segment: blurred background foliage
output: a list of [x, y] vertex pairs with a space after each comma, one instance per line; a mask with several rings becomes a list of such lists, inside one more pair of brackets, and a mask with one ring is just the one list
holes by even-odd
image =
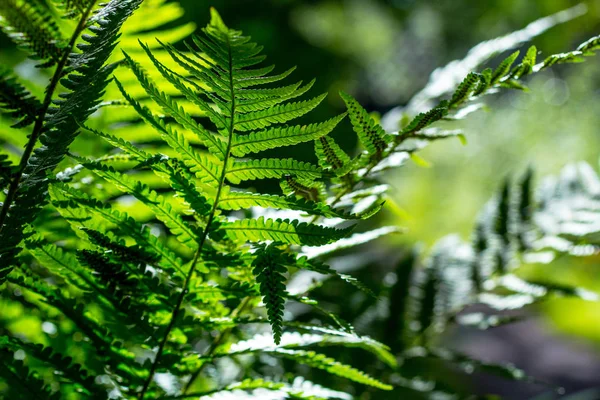
[[[477, 43], [523, 28], [531, 21], [580, 3], [572, 0], [514, 0], [492, 1], [466, 0], [180, 0], [185, 12], [179, 20], [202, 27], [208, 19], [208, 6], [216, 7], [230, 26], [243, 31], [264, 46], [270, 62], [282, 69], [298, 65], [297, 76], [306, 82], [317, 76], [314, 92], [329, 92], [328, 98], [312, 118], [325, 119], [343, 111], [343, 102], [336, 93], [342, 89], [355, 95], [367, 109], [382, 115], [394, 106], [403, 105], [424, 85], [435, 68], [462, 57]], [[395, 270], [398, 260], [411, 254], [414, 248], [426, 249], [443, 236], [455, 232], [468, 239], [478, 212], [499, 187], [505, 176], [521, 174], [527, 166], [535, 167], [537, 177], [557, 173], [566, 163], [582, 160], [597, 166], [600, 144], [600, 59], [592, 58], [586, 64], [561, 67], [535, 76], [529, 83], [530, 92], [514, 91], [486, 99], [492, 112], [480, 111], [452, 126], [464, 130], [468, 144], [453, 140], [433, 144], [420, 155], [431, 164], [427, 167], [411, 163], [384, 178], [394, 188], [385, 209], [379, 218], [408, 228], [408, 232], [366, 248], [360, 256], [345, 261], [348, 268], [379, 293], [385, 293], [396, 279]], [[516, 331], [497, 331], [492, 334], [449, 334], [448, 340], [454, 340], [467, 351], [478, 352], [495, 361], [524, 361], [522, 367], [560, 384], [577, 389], [600, 385], [600, 373], [571, 382], [569, 369], [586, 359], [592, 371], [600, 371], [600, 305], [575, 300], [554, 299], [535, 311], [535, 325], [517, 326]], [[367, 334], [382, 336], [381, 328], [372, 326], [387, 306], [370, 302], [347, 286], [332, 284], [319, 292], [326, 305]], [[569, 50], [600, 31], [600, 0], [587, 0], [587, 15], [553, 28], [533, 41], [543, 56]], [[544, 270], [545, 278], [584, 287], [600, 292], [600, 269], [597, 262], [562, 259]], [[4, 36], [0, 36], [0, 60], [3, 65], [14, 67], [35, 82], [44, 82], [44, 78]], [[544, 359], [535, 360], [536, 350], [565, 349], [582, 356], [551, 376], [543, 368]], [[550, 336], [563, 338], [536, 341], [550, 347], [533, 349], [528, 360], [521, 355], [496, 350], [515, 348], [519, 329], [533, 338]], [[26, 319], [17, 318], [19, 311], [0, 307], [0, 319], [27, 325], [22, 329], [55, 334], [56, 327], [43, 325], [33, 316]], [[349, 124], [346, 120], [333, 136], [348, 150], [357, 147]], [[89, 151], [91, 137], [83, 135], [76, 144], [75, 151]], [[499, 388], [500, 392], [515, 398], [526, 392], [523, 388]], [[7, 143], [18, 138], [6, 138], [8, 121], [0, 120], [0, 140]], [[290, 307], [296, 318], [311, 320], [312, 316]], [[524, 273], [534, 277], [542, 271], [532, 264]], [[306, 150], [305, 159], [311, 159], [312, 145], [294, 147]], [[384, 398], [382, 394], [363, 393], [363, 398]], [[494, 382], [478, 379], [484, 390]], [[335, 299], [348, 298], [343, 304]]]

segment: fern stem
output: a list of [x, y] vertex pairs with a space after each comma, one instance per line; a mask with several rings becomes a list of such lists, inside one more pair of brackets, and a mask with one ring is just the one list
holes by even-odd
[[46, 93], [39, 114], [20, 161], [19, 168], [11, 182], [10, 186], [0, 212], [0, 232], [2, 231], [9, 209], [17, 194], [22, 177], [25, 170], [31, 157], [36, 144], [43, 130], [45, 117], [52, 103], [52, 99], [62, 77], [70, 55], [74, 48], [75, 44], [81, 33], [85, 30], [89, 16], [97, 1], [92, 1], [82, 15], [80, 20], [70, 39], [68, 46], [64, 49], [64, 53], [56, 68], [49, 85], [46, 89]]
[[235, 115], [236, 107], [233, 74], [233, 63], [231, 47], [229, 40], [229, 36], [227, 36], [228, 41], [229, 69], [229, 86], [231, 98], [231, 119], [228, 131], [228, 142], [223, 162], [223, 166], [214, 202], [207, 221], [206, 228], [203, 233], [197, 250], [192, 261], [181, 291], [173, 311], [170, 322], [158, 348], [157, 353], [141, 392], [139, 398], [143, 400], [146, 393], [151, 383], [161, 358], [170, 333], [174, 327], [186, 294], [189, 292], [189, 286], [195, 270], [196, 265], [199, 260], [210, 229], [215, 217], [219, 202], [227, 171], [227, 167], [230, 156], [235, 126]]

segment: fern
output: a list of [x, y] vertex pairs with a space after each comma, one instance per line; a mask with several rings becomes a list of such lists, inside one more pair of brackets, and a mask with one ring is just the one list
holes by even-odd
[[[108, 367], [112, 388], [131, 398], [164, 398], [167, 393], [157, 384], [156, 375], [168, 367], [182, 386], [182, 396], [193, 389], [206, 364], [218, 357], [236, 357], [239, 351], [222, 351], [220, 347], [235, 340], [233, 329], [255, 311], [259, 296], [263, 298], [275, 341], [279, 343], [288, 327], [282, 319], [287, 294], [284, 275], [288, 269], [315, 270], [338, 277], [364, 290], [368, 290], [354, 278], [297, 255], [296, 246], [323, 246], [348, 236], [354, 226], [329, 227], [305, 221], [305, 215], [296, 219], [235, 216], [234, 211], [254, 207], [294, 210], [313, 217], [324, 216], [343, 220], [368, 218], [382, 208], [380, 203], [361, 210], [331, 207], [317, 198], [308, 200], [291, 195], [249, 192], [234, 185], [259, 179], [310, 180], [326, 179], [327, 173], [317, 166], [298, 159], [248, 158], [251, 154], [326, 137], [346, 115], [307, 125], [285, 125], [316, 107], [324, 99], [323, 95], [307, 100], [292, 101], [309, 90], [312, 84], [282, 90], [257, 88], [284, 80], [294, 69], [273, 76], [271, 67], [253, 67], [263, 60], [259, 47], [225, 25], [213, 9], [211, 22], [184, 52], [161, 43], [160, 54], [142, 42], [141, 49], [148, 60], [142, 63], [125, 51], [124, 61], [154, 105], [129, 92], [133, 85], [116, 78], [115, 83], [127, 103], [160, 136], [170, 155], [146, 150], [128, 140], [89, 126], [85, 128], [123, 153], [95, 159], [69, 154], [79, 165], [64, 171], [48, 188], [52, 204], [74, 232], [66, 246], [54, 244], [39, 235], [27, 238], [25, 259], [32, 257], [63, 282], [64, 289], [79, 294], [73, 301], [62, 298], [67, 292], [51, 293], [48, 285], [22, 267], [8, 281], [59, 310], [90, 338], [94, 352]], [[366, 385], [387, 389], [391, 387], [333, 359], [310, 352], [288, 353], [287, 347], [272, 352], [279, 359], [292, 359]], [[199, 357], [187, 343], [188, 338], [205, 336], [211, 326], [221, 330], [204, 355]], [[368, 338], [340, 336], [330, 344], [373, 349]], [[139, 221], [128, 214], [119, 193], [135, 198], [143, 219]], [[79, 297], [93, 292], [98, 313], [83, 315]], [[175, 94], [202, 110], [201, 119], [187, 111], [171, 95]], [[153, 173], [170, 189], [159, 194], [145, 179]], [[91, 103], [80, 102], [73, 115], [85, 115], [99, 104], [96, 96]], [[140, 348], [154, 354], [146, 364], [131, 362]], [[142, 221], [167, 232], [169, 240], [156, 237]], [[99, 95], [114, 67], [110, 65], [99, 81]], [[165, 92], [155, 81], [156, 74], [175, 89]], [[100, 193], [84, 182], [90, 180], [106, 188]], [[172, 70], [162, 56], [167, 55], [180, 69]], [[68, 125], [78, 131], [85, 117]], [[228, 270], [228, 279], [221, 279], [216, 271]], [[211, 311], [205, 316], [198, 312], [208, 306]], [[376, 353], [391, 359], [384, 348]], [[290, 395], [303, 396], [302, 391], [289, 391]], [[94, 366], [89, 374], [100, 374]], [[167, 120], [156, 112], [170, 116]]]
[[66, 51], [70, 51], [72, 44], [66, 49], [66, 40], [62, 37], [58, 23], [47, 6], [44, 2], [30, 2], [19, 0], [5, 0], [0, 5], [0, 28], [20, 47], [29, 52], [32, 58], [44, 61], [42, 66], [48, 67], [58, 63], [64, 56]]
[[[41, 106], [37, 111], [37, 117], [19, 166], [12, 179], [0, 213], [0, 239], [3, 244], [0, 252], [3, 268], [0, 274], [0, 279], [5, 278], [19, 251], [18, 246], [22, 239], [24, 226], [33, 221], [39, 208], [45, 203], [47, 187], [49, 182], [47, 175], [57, 166], [66, 154], [69, 146], [79, 132], [78, 125], [93, 113], [114, 66], [105, 64], [112, 51], [121, 24], [135, 9], [139, 2], [109, 2], [92, 17], [90, 15], [94, 2], [90, 3], [85, 13], [81, 16], [78, 27], [74, 31], [67, 48], [61, 56]], [[93, 35], [85, 35], [85, 42], [77, 45], [81, 52], [70, 54], [76, 42], [88, 24], [98, 25]], [[38, 39], [52, 44], [54, 40], [49, 34], [33, 38], [23, 35], [40, 57], [45, 55], [36, 50]], [[52, 101], [59, 81], [69, 91], [61, 94], [62, 100], [52, 107]], [[65, 69], [72, 71], [62, 80]], [[34, 149], [39, 139], [43, 147]]]
[[[461, 366], [471, 362], [476, 369], [520, 378], [520, 370], [474, 362], [460, 354], [435, 346], [439, 329], [453, 323], [474, 324], [456, 313], [475, 302], [506, 306], [537, 302], [552, 294], [594, 298], [593, 293], [558, 283], [536, 282], [517, 277], [515, 267], [541, 250], [584, 255], [597, 250], [593, 242], [596, 228], [577, 219], [562, 221], [554, 208], [569, 203], [571, 195], [595, 205], [595, 194], [552, 188], [541, 201], [533, 201], [531, 173], [523, 177], [516, 192], [509, 181], [477, 226], [473, 246], [454, 241], [440, 242], [422, 268], [410, 267], [391, 288], [389, 331], [401, 330], [401, 337], [390, 337], [390, 347], [360, 332], [313, 293], [329, 277], [360, 291], [356, 294], [379, 308], [382, 294], [338, 267], [336, 255], [401, 229], [388, 226], [353, 232], [383, 207], [388, 187], [377, 182], [381, 172], [401, 165], [431, 141], [461, 136], [460, 132], [437, 129], [437, 121], [463, 118], [482, 95], [506, 88], [521, 87], [522, 78], [555, 64], [582, 60], [599, 49], [597, 37], [587, 41], [574, 52], [552, 56], [537, 64], [535, 47], [519, 62], [514, 54], [495, 68], [469, 74], [435, 106], [407, 115], [402, 125], [389, 130], [347, 93], [340, 94], [349, 111], [326, 120], [304, 122], [327, 95], [305, 98], [315, 81], [287, 83], [295, 68], [281, 71], [263, 61], [262, 48], [240, 32], [227, 27], [214, 9], [203, 32], [180, 45], [173, 44], [190, 35], [194, 25], [176, 23], [182, 12], [178, 4], [161, 0], [96, 2], [88, 0], [56, 0], [50, 8], [44, 3], [12, 0], [0, 9], [1, 27], [45, 67], [56, 66], [44, 98], [39, 100], [11, 71], [0, 72], [0, 108], [21, 129], [33, 125], [18, 165], [11, 156], [0, 155], [0, 187], [6, 193], [0, 214], [1, 272], [7, 304], [36, 314], [41, 320], [60, 328], [57, 336], [20, 335], [2, 320], [0, 377], [11, 385], [0, 389], [10, 398], [123, 398], [127, 399], [246, 398], [350, 399], [349, 393], [328, 389], [300, 378], [289, 382], [287, 374], [260, 379], [261, 365], [299, 366], [298, 373], [326, 373], [332, 387], [340, 388], [339, 379], [381, 390], [412, 386], [406, 365], [424, 357]], [[364, 152], [346, 152], [330, 135], [347, 115]], [[270, 158], [271, 151], [313, 141], [317, 162], [293, 158]], [[69, 146], [84, 129], [100, 150], [76, 154]], [[319, 318], [295, 321], [284, 312], [290, 305], [315, 309]], [[77, 25], [70, 38], [63, 38], [56, 15], [71, 19]], [[235, 372], [222, 379], [205, 379], [226, 362]], [[280, 190], [254, 190], [258, 180], [279, 181]], [[512, 318], [480, 319], [489, 326], [512, 322]], [[355, 361], [355, 351], [378, 361], [372, 365]], [[375, 375], [383, 365], [391, 374], [387, 374]], [[570, 189], [586, 186], [568, 183]]]
[[41, 107], [41, 103], [24, 87], [19, 83], [15, 77], [11, 76], [10, 72], [3, 68], [0, 72], [0, 90], [2, 94], [0, 96], [0, 107], [8, 113], [13, 119], [21, 119], [11, 127], [18, 128], [27, 126], [35, 121], [37, 114]]
[[[589, 207], [596, 202], [597, 192], [590, 183], [598, 181], [598, 177], [587, 164], [566, 167], [560, 178], [544, 186], [533, 202], [532, 171], [527, 171], [516, 187], [507, 179], [498, 196], [489, 203], [483, 211], [471, 244], [462, 243], [456, 236], [445, 237], [435, 245], [423, 269], [410, 268], [398, 284], [408, 288], [409, 297], [397, 297], [394, 307], [402, 313], [390, 316], [390, 323], [401, 323], [403, 327], [404, 356], [410, 361], [420, 358], [441, 360], [460, 368], [465, 363], [477, 370], [515, 380], [538, 382], [514, 366], [487, 364], [460, 354], [451, 349], [438, 348], [437, 337], [451, 322], [484, 330], [522, 320], [519, 316], [507, 316], [495, 313], [507, 308], [514, 310], [542, 301], [551, 296], [571, 296], [592, 301], [600, 299], [597, 294], [584, 289], [550, 282], [530, 281], [519, 276], [519, 266], [537, 258], [538, 253], [550, 251], [555, 255], [587, 256], [594, 253], [595, 241], [587, 239], [597, 228], [576, 233], [566, 231], [571, 224], [577, 224], [576, 210]], [[573, 220], [562, 224], [553, 224], [555, 207], [572, 210], [570, 214]], [[480, 302], [492, 308], [491, 314], [462, 312], [466, 308]], [[548, 247], [545, 243], [561, 242], [561, 246]], [[552, 259], [545, 256], [547, 263]]]

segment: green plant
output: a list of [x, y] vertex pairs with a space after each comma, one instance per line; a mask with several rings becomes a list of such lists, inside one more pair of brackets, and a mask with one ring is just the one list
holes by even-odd
[[[115, 65], [106, 63], [111, 53], [121, 25], [138, 6], [141, 1], [109, 2], [95, 11], [96, 1], [59, 2], [66, 17], [74, 19], [77, 23], [69, 39], [63, 38], [55, 18], [46, 4], [16, 0], [1, 2], [2, 28], [20, 45], [30, 52], [31, 56], [42, 61], [41, 67], [56, 66], [43, 98], [39, 101], [7, 71], [2, 71], [3, 104], [17, 117], [23, 118], [14, 126], [21, 127], [34, 124], [18, 166], [3, 165], [7, 190], [0, 213], [0, 258], [2, 262], [0, 280], [4, 281], [19, 252], [19, 245], [24, 236], [24, 230], [35, 218], [39, 210], [47, 200], [48, 175], [60, 162], [66, 154], [69, 146], [79, 132], [79, 126], [94, 112]], [[67, 90], [60, 93], [61, 101], [56, 101], [60, 84]], [[39, 140], [43, 147], [36, 148]]]
[[[449, 393], [439, 369], [424, 370], [417, 365], [443, 363], [465, 373], [481, 372], [494, 374], [509, 379], [544, 384], [513, 365], [486, 363], [461, 353], [443, 342], [440, 335], [452, 326], [485, 330], [524, 320], [527, 315], [518, 311], [556, 296], [574, 297], [589, 301], [598, 301], [598, 294], [555, 280], [530, 278], [522, 266], [536, 264], [544, 266], [559, 257], [590, 257], [598, 254], [597, 217], [587, 212], [597, 208], [599, 180], [595, 171], [586, 163], [565, 167], [560, 177], [544, 181], [539, 190], [534, 191], [532, 170], [527, 171], [516, 184], [507, 179], [499, 194], [486, 205], [480, 215], [471, 243], [465, 243], [456, 235], [447, 236], [434, 245], [429, 256], [422, 261], [413, 255], [403, 259], [398, 267], [396, 283], [389, 288], [390, 308], [389, 318], [382, 323], [394, 333], [386, 341], [403, 359], [403, 384], [410, 389], [426, 393]], [[430, 383], [420, 387], [410, 382], [417, 377]], [[473, 310], [473, 305], [485, 305], [486, 309]]]
[[[319, 282], [290, 293], [285, 280], [299, 271], [308, 271], [347, 282], [370, 296], [374, 293], [350, 275], [342, 274], [323, 262], [324, 255], [350, 248], [398, 230], [389, 226], [353, 234], [354, 222], [370, 218], [382, 208], [385, 188], [377, 182], [377, 175], [404, 162], [430, 141], [456, 136], [457, 132], [430, 128], [438, 120], [463, 117], [481, 95], [504, 88], [522, 88], [521, 78], [557, 63], [579, 61], [598, 48], [598, 37], [586, 42], [575, 52], [552, 56], [536, 65], [534, 48], [514, 67], [518, 54], [510, 55], [498, 68], [468, 75], [447, 100], [403, 123], [399, 132], [389, 133], [351, 96], [342, 92], [352, 126], [365, 150], [356, 155], [347, 154], [329, 135], [346, 114], [318, 123], [287, 125], [316, 108], [326, 95], [299, 101], [313, 83], [278, 84], [294, 71], [272, 74], [274, 67], [262, 67], [261, 48], [239, 32], [228, 28], [214, 9], [203, 33], [185, 44], [187, 52], [168, 44], [140, 44], [141, 51], [112, 55], [112, 59], [129, 69], [116, 72], [115, 85], [122, 99], [114, 91], [104, 92], [116, 64], [104, 65], [111, 55], [119, 27], [140, 2], [109, 2], [88, 19], [95, 2], [58, 2], [63, 13], [80, 20], [70, 48], [89, 25], [96, 36], [82, 36], [95, 47], [83, 46], [80, 56], [62, 55], [44, 101], [39, 103], [9, 72], [2, 75], [2, 107], [21, 127], [35, 123], [19, 167], [13, 166], [8, 157], [0, 158], [2, 188], [6, 190], [0, 228], [5, 301], [16, 311], [36, 314], [54, 334], [42, 337], [15, 335], [7, 320], [2, 322], [6, 334], [0, 340], [3, 356], [1, 393], [10, 398], [162, 398], [239, 398], [245, 393], [303, 399], [350, 398], [349, 394], [285, 376], [264, 379], [262, 364], [292, 362], [377, 389], [392, 390], [392, 385], [316, 350], [322, 346], [365, 349], [392, 371], [402, 371], [389, 347], [373, 339], [356, 333], [353, 327], [309, 295]], [[20, 5], [24, 12], [36, 14], [35, 35], [18, 20], [10, 22], [11, 7], [0, 11], [9, 32], [24, 31], [16, 36], [52, 66], [56, 30], [43, 5]], [[437, 285], [432, 278], [424, 282], [425, 294], [413, 301], [424, 332], [436, 317]], [[296, 159], [267, 158], [262, 152], [313, 141], [319, 165]], [[68, 149], [81, 129], [108, 143], [113, 150], [83, 156]], [[326, 323], [289, 321], [283, 314], [287, 301], [315, 308], [325, 316]], [[254, 180], [280, 180], [280, 193], [251, 191]], [[210, 376], [211, 369], [235, 360], [235, 377]], [[65, 100], [50, 108], [60, 78], [68, 71]], [[153, 21], [149, 29], [171, 20], [172, 15]], [[187, 35], [186, 28], [175, 30], [175, 41]], [[129, 39], [142, 29], [137, 25], [123, 36]], [[138, 132], [127, 141], [128, 129]], [[495, 231], [503, 239], [509, 230]], [[34, 151], [38, 138], [44, 146]]]

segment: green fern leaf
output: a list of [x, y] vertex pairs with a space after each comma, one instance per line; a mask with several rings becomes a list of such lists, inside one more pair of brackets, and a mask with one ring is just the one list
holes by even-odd
[[347, 365], [342, 364], [331, 358], [313, 351], [295, 350], [279, 349], [274, 353], [300, 363], [305, 364], [311, 367], [327, 371], [329, 373], [366, 385], [375, 387], [384, 390], [392, 390], [392, 386], [381, 382], [371, 377], [365, 373]]
[[253, 132], [247, 135], [236, 135], [233, 140], [231, 147], [232, 154], [238, 157], [242, 157], [249, 153], [255, 153], [266, 150], [280, 147], [294, 145], [299, 143], [306, 142], [320, 138], [330, 133], [345, 116], [344, 114], [324, 122], [302, 126], [293, 126], [279, 127], [257, 132]]
[[234, 79], [234, 89], [242, 89], [259, 85], [277, 82], [286, 78], [297, 68], [293, 67], [282, 73], [277, 75], [264, 76], [273, 70], [274, 66], [268, 66], [270, 67], [262, 68], [257, 70], [245, 71], [238, 74]]
[[466, 78], [460, 83], [452, 96], [448, 105], [449, 108], [455, 107], [464, 102], [468, 100], [472, 93], [477, 87], [480, 84], [481, 78], [480, 74], [474, 73], [473, 72], [468, 74]]
[[230, 168], [227, 169], [226, 177], [231, 183], [237, 184], [243, 181], [272, 178], [278, 179], [288, 175], [295, 176], [303, 179], [312, 180], [317, 179], [321, 177], [321, 171], [317, 166], [304, 162], [295, 160], [290, 158], [286, 159], [279, 159], [270, 158], [266, 159], [253, 159], [246, 161], [242, 161], [234, 160]]
[[33, 255], [43, 266], [50, 269], [57, 275], [62, 277], [81, 290], [86, 291], [93, 289], [95, 287], [92, 276], [79, 263], [74, 255], [51, 243], [46, 242], [41, 236], [36, 236], [26, 241], [26, 247], [29, 253]]
[[148, 207], [154, 212], [158, 219], [162, 221], [181, 242], [192, 249], [196, 249], [196, 243], [198, 240], [198, 234], [195, 229], [187, 224], [173, 209], [171, 205], [160, 195], [142, 183], [116, 171], [112, 167], [104, 165], [100, 163], [81, 159], [85, 167], [91, 170], [99, 176], [114, 184], [127, 193], [131, 194]]
[[17, 78], [11, 75], [8, 70], [0, 67], [0, 108], [4, 109], [11, 117], [20, 120], [11, 127], [16, 128], [21, 128], [29, 125], [34, 122], [41, 108], [41, 104], [38, 99], [33, 96], [28, 90], [17, 81]]
[[[94, 34], [85, 36], [82, 43], [77, 45], [81, 52], [70, 56], [68, 65], [73, 71], [60, 82], [69, 91], [61, 95], [61, 99], [56, 106], [47, 109], [48, 114], [43, 124], [36, 124], [28, 144], [29, 154], [24, 154], [23, 167], [13, 179], [6, 199], [0, 213], [0, 257], [3, 265], [10, 266], [19, 252], [18, 246], [22, 239], [24, 226], [34, 220], [37, 212], [47, 201], [48, 180], [47, 176], [62, 160], [66, 154], [70, 145], [79, 133], [79, 125], [94, 112], [115, 65], [106, 63], [115, 44], [121, 25], [138, 6], [141, 0], [133, 0], [121, 1], [114, 0], [104, 5], [89, 21]], [[33, 150], [38, 136], [42, 146]], [[0, 271], [1, 282], [9, 270]]]
[[[278, 96], [270, 96], [266, 94], [262, 94], [270, 90], [271, 89], [260, 90], [262, 89], [250, 90], [242, 90], [238, 91], [238, 96], [240, 100], [236, 107], [238, 112], [243, 113], [254, 112], [264, 110], [287, 101], [298, 97], [306, 93], [314, 85], [315, 81], [314, 79], [306, 85], [299, 87], [301, 82], [290, 86], [280, 92], [282, 94]], [[288, 91], [293, 88], [294, 90]], [[276, 92], [273, 89], [272, 92]]]
[[46, 61], [42, 66], [47, 67], [57, 64], [64, 53], [63, 47], [65, 43], [59, 27], [47, 5], [40, 2], [20, 0], [3, 0], [0, 4], [0, 28], [19, 46], [31, 54], [33, 58]]
[[491, 84], [496, 84], [509, 72], [511, 67], [514, 63], [518, 57], [520, 53], [519, 51], [516, 51], [502, 61], [494, 71], [491, 78]]
[[72, 219], [77, 228], [82, 227], [94, 229], [95, 226], [86, 225], [90, 218], [90, 213], [96, 214], [119, 229], [121, 233], [124, 237], [131, 237], [135, 239], [138, 244], [145, 249], [150, 249], [161, 257], [159, 264], [161, 268], [175, 276], [182, 272], [182, 268], [183, 262], [153, 234], [152, 234], [148, 228], [133, 219], [126, 214], [114, 209], [108, 204], [91, 198], [83, 193], [62, 184], [54, 184], [50, 187], [50, 191], [53, 202], [61, 213], [67, 220]]
[[578, 45], [577, 51], [580, 51], [583, 55], [588, 56], [594, 55], [594, 51], [600, 50], [600, 36], [596, 36], [589, 39], [583, 43], [579, 46]]
[[336, 176], [340, 177], [346, 175], [354, 168], [355, 164], [347, 154], [339, 146], [333, 139], [327, 136], [324, 136], [315, 141], [315, 151], [319, 160], [319, 165], [324, 169], [332, 169]]
[[21, 350], [41, 361], [47, 364], [57, 368], [56, 373], [60, 373], [64, 378], [82, 388], [89, 394], [96, 393], [103, 390], [95, 382], [95, 377], [80, 364], [75, 363], [70, 356], [65, 356], [57, 352], [49, 346], [45, 346], [41, 344], [28, 343], [16, 338], [3, 336], [5, 337], [0, 337], [0, 351], [12, 350], [14, 351]]
[[26, 397], [53, 400], [60, 400], [60, 393], [54, 392], [47, 386], [42, 378], [36, 373], [32, 371], [26, 366], [22, 360], [17, 360], [14, 356], [14, 352], [10, 350], [0, 349], [0, 355], [3, 361], [0, 365], [0, 376], [4, 377], [7, 381], [11, 383], [8, 388], [8, 392], [3, 394], [15, 399], [25, 399]]
[[[172, 99], [167, 95], [159, 90], [152, 82], [142, 68], [125, 53], [125, 57], [128, 64], [140, 83], [144, 88], [150, 97], [156, 101], [163, 109], [166, 113], [174, 117], [176, 121], [186, 128], [194, 132], [207, 147], [212, 154], [222, 160], [225, 158], [225, 145], [218, 135], [214, 135], [199, 124], [180, 106]], [[120, 89], [122, 89], [122, 85], [119, 85]]]
[[282, 181], [280, 181], [280, 186], [283, 192], [286, 196], [290, 196], [294, 195], [298, 198], [303, 198], [309, 201], [317, 202], [324, 197], [324, 186], [323, 182], [316, 181], [308, 179], [296, 178], [290, 175], [286, 175]]
[[531, 73], [536, 63], [537, 53], [537, 49], [535, 46], [531, 46], [528, 50], [522, 61], [510, 74], [512, 78], [518, 79]]
[[307, 200], [293, 196], [288, 196], [284, 197], [280, 196], [256, 193], [227, 191], [222, 194], [219, 205], [223, 210], [234, 210], [247, 209], [251, 207], [258, 207], [279, 209], [284, 210], [288, 209], [293, 210], [303, 211], [313, 215], [319, 215], [327, 217], [334, 217], [346, 219], [364, 219], [377, 212], [380, 207], [361, 214], [352, 214], [346, 213], [341, 210], [334, 209], [322, 203]]
[[424, 113], [418, 115], [410, 122], [408, 126], [401, 131], [401, 137], [418, 132], [427, 127], [433, 123], [440, 120], [446, 116], [448, 112], [448, 107], [447, 102], [443, 101], [434, 108]]
[[238, 115], [234, 123], [235, 130], [243, 132], [266, 128], [274, 124], [284, 123], [302, 116], [309, 112], [319, 105], [325, 99], [326, 93], [312, 99], [294, 103], [288, 103], [284, 105], [279, 105], [266, 110], [246, 113]]
[[[262, 89], [247, 89], [238, 91], [238, 96], [241, 100], [240, 107], [242, 107], [241, 112], [252, 111], [258, 111], [253, 109], [249, 110], [242, 110], [246, 101], [266, 101], [286, 98], [299, 90], [302, 82], [297, 82], [297, 83], [282, 87]], [[306, 86], [312, 86], [312, 83]], [[279, 104], [279, 101], [274, 104]]]
[[252, 264], [253, 272], [260, 286], [260, 290], [263, 300], [266, 305], [275, 343], [279, 344], [281, 340], [283, 315], [286, 294], [285, 285], [285, 278], [284, 274], [287, 272], [275, 243], [268, 246], [257, 249], [255, 258]]
[[246, 219], [225, 223], [222, 228], [226, 231], [229, 237], [235, 240], [247, 240], [255, 242], [261, 242], [270, 240], [290, 244], [313, 246], [321, 246], [335, 241], [348, 235], [351, 231], [352, 227], [341, 229], [330, 228], [306, 223], [301, 223], [296, 220], [293, 221], [280, 219], [274, 220], [261, 217], [257, 219]]
[[214, 186], [218, 185], [221, 168], [209, 158], [193, 149], [192, 147], [182, 134], [168, 126], [161, 120], [152, 114], [149, 109], [143, 106], [132, 97], [127, 94], [120, 82], [116, 80], [117, 85], [126, 99], [146, 122], [147, 122], [161, 134], [162, 139], [180, 154], [185, 164], [196, 176], [202, 182]]
[[0, 154], [0, 190], [4, 190], [4, 189], [10, 182], [13, 173], [14, 167], [8, 159], [8, 155]]
[[353, 127], [363, 145], [371, 155], [376, 154], [380, 154], [387, 148], [387, 144], [391, 142], [391, 138], [379, 124], [375, 122], [363, 107], [351, 96], [341, 91], [340, 95], [346, 104]]

